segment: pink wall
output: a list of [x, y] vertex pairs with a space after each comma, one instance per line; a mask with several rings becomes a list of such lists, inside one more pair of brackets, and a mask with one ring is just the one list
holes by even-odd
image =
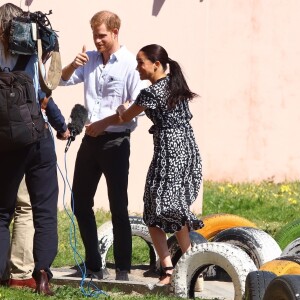
[[[219, 181], [223, 180], [238, 181], [258, 181], [272, 178], [276, 181], [300, 179], [300, 145], [298, 132], [300, 123], [300, 91], [299, 87], [300, 73], [300, 46], [299, 35], [300, 21], [299, 17], [300, 0], [203, 0], [119, 0], [89, 0], [85, 1], [55, 0], [34, 0], [31, 9], [45, 12], [52, 8], [54, 14], [50, 17], [53, 27], [59, 31], [61, 52], [63, 64], [69, 63], [81, 49], [84, 43], [89, 50], [94, 48], [88, 19], [97, 11], [107, 9], [116, 12], [123, 19], [119, 40], [135, 53], [143, 46], [150, 43], [157, 43], [162, 45], [168, 50], [170, 57], [180, 62], [192, 90], [202, 96], [190, 104], [194, 117], [192, 122], [203, 159], [205, 179]], [[143, 117], [138, 128], [132, 135], [131, 167], [129, 181], [129, 208], [131, 212], [142, 212], [143, 206], [142, 199], [145, 176], [152, 154], [152, 140], [147, 130], [150, 126], [149, 120]], [[54, 91], [54, 97], [67, 118], [74, 104], [83, 102], [82, 86], [58, 88]], [[67, 155], [68, 181], [72, 182], [75, 156], [82, 137], [78, 137], [71, 146]], [[108, 207], [105, 184], [102, 179], [96, 197], [96, 207]], [[56, 142], [59, 166], [65, 174], [64, 152], [65, 142]], [[63, 179], [60, 180], [60, 208], [63, 201]], [[201, 194], [193, 210], [201, 212]], [[70, 193], [67, 189], [65, 200], [69, 204]], [[20, 0], [9, 0], [18, 5]]]
[[206, 177], [213, 180], [254, 181], [271, 178], [277, 181], [299, 179], [300, 169], [300, 145], [298, 139], [298, 132], [300, 119], [299, 100], [300, 92], [299, 88], [300, 70], [300, 43], [298, 38], [300, 21], [298, 15], [300, 8], [300, 2], [295, 0], [277, 1], [240, 1], [236, 1], [222, 1], [207, 1], [206, 6], [207, 16], [205, 44], [204, 85], [204, 132], [202, 143], [204, 148]]

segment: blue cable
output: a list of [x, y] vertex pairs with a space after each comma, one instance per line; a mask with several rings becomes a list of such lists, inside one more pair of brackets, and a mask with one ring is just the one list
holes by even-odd
[[[106, 292], [98, 288], [93, 282], [93, 278], [90, 278], [90, 282], [84, 281], [89, 277], [86, 277], [86, 266], [84, 261], [80, 254], [77, 250], [77, 246], [76, 229], [74, 218], [74, 201], [72, 189], [70, 184], [68, 180], [67, 166], [66, 161], [66, 152], [64, 158], [65, 168], [65, 172], [66, 176], [64, 176], [57, 162], [57, 168], [62, 178], [64, 183], [63, 192], [63, 203], [64, 209], [68, 216], [71, 222], [69, 232], [69, 239], [70, 245], [73, 251], [74, 259], [82, 275], [82, 278], [80, 284], [80, 290], [84, 296], [89, 297], [97, 297], [100, 295], [110, 296]], [[72, 214], [68, 210], [65, 201], [66, 187], [66, 181], [71, 193], [71, 208]], [[52, 136], [55, 149], [55, 141], [52, 130], [51, 126], [49, 124], [49, 130]], [[87, 283], [87, 291], [84, 286]], [[79, 257], [79, 262], [78, 260]]]

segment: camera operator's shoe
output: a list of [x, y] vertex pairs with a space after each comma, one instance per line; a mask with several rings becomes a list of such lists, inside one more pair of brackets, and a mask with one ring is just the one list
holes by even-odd
[[115, 280], [124, 281], [129, 281], [128, 272], [129, 271], [125, 270], [116, 269], [116, 275]]
[[9, 284], [10, 287], [15, 288], [21, 288], [25, 287], [27, 288], [36, 289], [36, 282], [33, 277], [28, 279], [10, 279]]
[[4, 280], [0, 280], [0, 286], [9, 286], [9, 279], [2, 279]]

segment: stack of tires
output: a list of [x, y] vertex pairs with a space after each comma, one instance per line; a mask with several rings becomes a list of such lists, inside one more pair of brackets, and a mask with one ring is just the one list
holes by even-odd
[[246, 285], [245, 300], [293, 300], [300, 299], [300, 223], [300, 219], [298, 219], [290, 223], [289, 223], [276, 233], [275, 239], [282, 250], [281, 254], [274, 259], [263, 264], [258, 271], [252, 272], [247, 275]]
[[172, 281], [173, 293], [177, 296], [186, 298], [187, 297], [193, 298], [195, 296], [194, 291], [194, 285], [196, 280], [200, 273], [205, 273], [210, 266], [216, 269], [216, 273], [224, 271], [230, 278], [234, 287], [234, 299], [239, 300], [243, 299], [245, 292], [245, 283], [248, 274], [259, 269], [261, 265], [279, 256], [282, 251], [276, 241], [269, 235], [263, 231], [257, 228], [255, 224], [242, 217], [229, 214], [218, 214], [206, 216], [202, 219], [205, 225], [202, 229], [196, 231], [203, 235], [209, 242], [203, 243], [192, 248], [188, 253], [184, 254], [178, 262], [176, 266]]
[[[300, 282], [297, 274], [300, 274], [300, 222], [294, 222], [282, 229], [274, 239], [265, 232], [257, 228], [255, 224], [244, 218], [229, 214], [213, 214], [202, 218], [205, 225], [202, 229], [190, 232], [190, 236], [192, 243], [192, 249], [183, 255], [174, 235], [168, 238], [168, 245], [175, 268], [173, 275], [170, 291], [174, 296], [185, 298], [195, 298], [195, 284], [200, 274], [209, 279], [217, 279], [224, 278], [224, 274], [230, 277], [234, 287], [234, 299], [260, 300], [281, 299], [287, 300], [300, 299]], [[159, 259], [153, 246], [149, 232], [141, 217], [129, 217], [133, 236], [137, 236], [143, 239], [149, 247], [149, 268], [157, 272], [160, 267]], [[112, 222], [107, 222], [98, 228], [99, 249], [102, 256], [102, 265], [106, 267], [106, 255], [113, 243]], [[275, 294], [279, 294], [281, 298], [275, 298]]]

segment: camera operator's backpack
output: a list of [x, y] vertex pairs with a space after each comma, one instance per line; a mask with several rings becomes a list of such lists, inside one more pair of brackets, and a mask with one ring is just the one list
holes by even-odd
[[24, 147], [37, 141], [44, 135], [45, 123], [42, 113], [36, 99], [36, 94], [32, 79], [24, 70], [30, 58], [30, 56], [19, 55], [19, 57], [16, 65], [12, 71], [0, 69], [0, 152], [15, 150]]

